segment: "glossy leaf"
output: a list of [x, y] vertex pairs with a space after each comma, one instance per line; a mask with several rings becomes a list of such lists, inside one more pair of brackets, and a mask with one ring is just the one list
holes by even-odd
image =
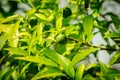
[[87, 75], [82, 79], [85, 80], [97, 80], [95, 78], [88, 74], [89, 75]]
[[11, 68], [13, 69], [8, 69], [10, 70], [6, 72], [3, 76], [1, 80], [6, 79], [4, 80], [9, 80], [10, 78], [10, 77], [16, 68]]
[[75, 70], [73, 66], [69, 65], [67, 69], [67, 74], [72, 78], [76, 77], [75, 76]]
[[105, 35], [105, 38], [114, 37], [120, 37], [120, 33], [114, 32], [113, 33], [109, 33]]
[[38, 32], [34, 31], [32, 36], [29, 42], [28, 48], [29, 56], [30, 54], [30, 53], [34, 44], [36, 44], [34, 42], [36, 37], [36, 33]]
[[112, 57], [109, 62], [109, 65], [111, 65], [115, 63], [119, 58], [120, 56], [120, 52], [119, 51], [115, 53]]
[[71, 65], [74, 65], [78, 62], [82, 60], [92, 52], [96, 51], [98, 49], [91, 47], [90, 48], [85, 50], [81, 50], [79, 53], [74, 56], [72, 60]]
[[18, 29], [19, 29], [20, 22], [23, 20], [21, 19], [19, 20], [15, 23], [15, 24], [13, 28], [13, 32], [10, 34], [12, 34], [11, 41], [9, 41], [9, 45], [12, 47], [17, 47], [18, 45], [19, 38], [18, 37], [19, 33]]
[[15, 54], [24, 56], [28, 56], [30, 54], [28, 52], [24, 50], [19, 48], [12, 47], [10, 48], [5, 48], [6, 51], [7, 49], [10, 53], [8, 54], [14, 55]]
[[100, 62], [101, 73], [102, 72], [104, 74], [108, 73], [110, 70], [104, 63]]
[[89, 64], [85, 69], [86, 71], [94, 67], [98, 67], [98, 65], [93, 63]]
[[61, 68], [67, 72], [68, 65], [70, 64], [70, 60], [63, 56], [57, 53], [53, 50], [49, 49], [45, 49], [43, 52], [46, 56], [55, 62], [60, 65]]
[[46, 14], [40, 13], [36, 13], [35, 16], [37, 16], [39, 19], [47, 21], [52, 21], [54, 18], [54, 13], [49, 14], [49, 16], [44, 15]]
[[4, 23], [9, 22], [18, 18], [20, 16], [18, 15], [12, 15], [14, 16], [7, 17], [7, 18], [2, 20], [0, 23]]
[[83, 75], [85, 67], [84, 64], [81, 64], [77, 69], [75, 76], [75, 80], [82, 80]]
[[58, 67], [58, 65], [56, 63], [49, 59], [43, 56], [27, 56], [25, 57], [16, 57], [15, 59], [23, 60], [32, 62], [36, 63], [43, 64], [51, 66]]
[[88, 42], [91, 38], [90, 34], [92, 34], [93, 24], [93, 17], [90, 15], [86, 16], [83, 20], [83, 27], [85, 34], [86, 36], [87, 34]]
[[4, 24], [0, 24], [0, 33], [3, 32], [8, 33], [8, 34], [12, 32], [13, 28], [13, 25], [11, 24], [7, 25], [9, 24], [6, 25]]
[[1, 36], [0, 37], [0, 52], [1, 50], [5, 44], [7, 40], [7, 38], [5, 34]]
[[53, 77], [60, 76], [64, 76], [66, 75], [61, 72], [61, 71], [54, 68], [55, 69], [49, 69], [38, 72], [31, 80], [35, 80], [44, 78]]
[[19, 76], [21, 77], [24, 73], [27, 68], [28, 68], [31, 63], [29, 63], [25, 65], [22, 69]]
[[1, 75], [0, 73], [0, 80], [1, 80], [4, 75], [10, 70], [10, 67], [6, 66], [8, 67], [4, 66], [0, 71]]
[[57, 14], [56, 15], [56, 22], [55, 25], [56, 23], [55, 27], [56, 25], [56, 30], [59, 31], [61, 30], [62, 26], [62, 10], [59, 10]]

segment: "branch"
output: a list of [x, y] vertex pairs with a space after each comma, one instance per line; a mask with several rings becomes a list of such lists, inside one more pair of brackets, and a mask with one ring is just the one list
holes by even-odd
[[66, 38], [73, 41], [77, 42], [76, 43], [80, 42], [81, 44], [86, 45], [90, 47], [99, 48], [102, 50], [104, 50], [115, 51], [120, 50], [120, 49], [118, 49], [111, 47], [106, 47], [104, 48], [100, 46], [96, 46], [92, 44], [86, 42], [82, 42], [82, 43], [76, 39], [75, 39], [71, 37]]

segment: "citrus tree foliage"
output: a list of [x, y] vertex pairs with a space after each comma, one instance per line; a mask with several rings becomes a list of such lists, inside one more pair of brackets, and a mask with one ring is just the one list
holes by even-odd
[[[102, 14], [102, 6], [105, 0], [16, 0], [16, 4], [23, 3], [31, 7], [31, 9], [26, 12], [24, 16], [11, 14], [11, 16], [7, 16], [9, 15], [3, 11], [2, 7], [1, 7], [0, 30], [0, 80], [38, 80], [36, 79], [45, 80], [120, 80], [120, 73], [119, 69], [114, 66], [119, 65], [120, 61], [119, 41], [120, 39], [120, 19], [116, 14], [110, 13]], [[106, 42], [106, 44], [102, 44], [96, 45], [93, 40], [94, 36], [99, 33], [100, 33], [103, 38]], [[102, 60], [97, 53], [102, 52], [108, 52], [106, 53], [102, 53]], [[109, 58], [107, 63], [104, 61], [107, 54]], [[109, 16], [110, 17], [109, 21], [105, 16]], [[113, 23], [113, 27], [109, 26]]]

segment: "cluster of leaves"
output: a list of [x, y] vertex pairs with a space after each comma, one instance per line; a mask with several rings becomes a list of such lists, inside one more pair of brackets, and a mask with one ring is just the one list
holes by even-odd
[[[47, 80], [45, 79], [52, 80], [107, 80], [116, 80], [120, 79], [120, 71], [111, 69], [111, 65], [115, 63], [119, 63], [120, 61], [119, 62], [120, 52], [118, 47], [117, 49], [116, 46], [120, 47], [119, 46], [120, 28], [120, 22], [119, 24], [120, 19], [115, 15], [111, 13], [110, 13], [103, 15], [101, 13], [102, 5], [104, 2], [104, 0], [68, 0], [70, 1], [64, 0], [22, 0], [20, 1], [30, 5], [31, 5], [31, 9], [27, 12], [25, 17], [18, 15], [13, 15], [6, 18], [5, 17], [1, 17], [0, 22], [0, 80], [12, 80], [10, 79], [19, 80], [23, 80], [30, 79], [35, 80], [40, 79]], [[98, 63], [90, 63], [86, 66], [83, 62], [79, 65], [76, 64], [78, 63], [86, 58], [89, 54], [94, 53], [94, 57], [95, 56], [99, 50], [103, 50], [103, 49], [108, 51], [111, 53], [115, 50], [115, 54], [111, 57], [111, 59], [108, 64], [104, 64], [104, 63], [99, 61]], [[98, 33], [99, 32], [103, 35], [104, 39], [108, 40], [110, 38], [114, 40], [117, 44], [113, 46], [110, 45], [108, 41], [108, 46], [102, 45], [97, 46], [93, 45], [91, 41], [94, 35]], [[114, 32], [109, 29], [109, 26], [112, 22], [118, 31]], [[113, 19], [110, 21], [106, 20], [105, 16], [108, 15]], [[93, 33], [93, 30], [96, 28], [100, 30], [97, 32]], [[103, 20], [100, 19], [102, 16]]]

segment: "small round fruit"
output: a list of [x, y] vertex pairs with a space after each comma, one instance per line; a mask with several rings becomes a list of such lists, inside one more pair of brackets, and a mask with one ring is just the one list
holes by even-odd
[[64, 34], [60, 34], [58, 35], [57, 35], [55, 39], [56, 39], [56, 42], [64, 43], [66, 40], [66, 36]]

